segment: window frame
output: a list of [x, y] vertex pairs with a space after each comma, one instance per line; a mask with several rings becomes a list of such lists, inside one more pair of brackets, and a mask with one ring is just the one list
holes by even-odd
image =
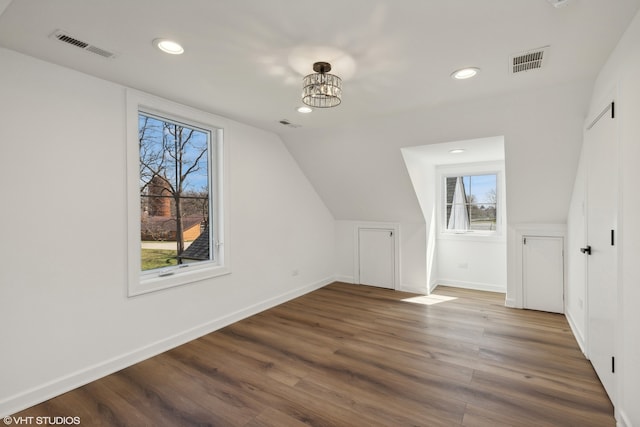
[[[489, 238], [503, 238], [504, 234], [503, 225], [503, 219], [505, 211], [504, 200], [504, 164], [501, 162], [487, 162], [485, 163], [480, 163], [440, 166], [438, 166], [437, 192], [438, 196], [438, 219], [439, 237], [442, 238], [457, 239], [455, 238], [467, 239], [476, 237], [484, 239]], [[482, 175], [496, 175], [496, 230], [453, 230], [447, 229], [447, 207], [446, 182], [447, 178], [463, 176], [479, 176]]]
[[[228, 154], [224, 140], [223, 129], [220, 125], [221, 120], [211, 114], [138, 91], [126, 89], [126, 118], [127, 133], [126, 137], [127, 173], [127, 213], [128, 221], [127, 240], [128, 286], [127, 292], [129, 297], [184, 285], [230, 273], [229, 234], [229, 225], [226, 200], [228, 181]], [[182, 124], [209, 132], [210, 140], [208, 157], [209, 167], [208, 173], [210, 204], [210, 235], [213, 260], [142, 271], [140, 254], [141, 236], [140, 214], [141, 210], [139, 165], [140, 159], [138, 135], [138, 117], [140, 113]]]

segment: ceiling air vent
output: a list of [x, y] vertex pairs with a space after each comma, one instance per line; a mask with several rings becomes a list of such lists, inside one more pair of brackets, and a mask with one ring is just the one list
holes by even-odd
[[510, 57], [510, 67], [512, 75], [542, 68], [548, 53], [549, 46], [543, 47], [516, 54]]
[[71, 35], [65, 31], [61, 30], [57, 30], [49, 36], [50, 38], [79, 48], [106, 58], [110, 58], [111, 59], [116, 57], [116, 54], [81, 40]]

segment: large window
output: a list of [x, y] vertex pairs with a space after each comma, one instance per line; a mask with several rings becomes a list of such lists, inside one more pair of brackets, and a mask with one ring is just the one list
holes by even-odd
[[161, 117], [157, 117], [148, 113], [140, 112], [138, 122], [140, 168], [141, 226], [141, 270], [145, 271], [193, 262], [210, 261], [214, 254], [211, 247], [209, 193], [209, 161], [211, 136], [209, 131], [192, 127]]
[[134, 295], [200, 280], [229, 272], [224, 247], [224, 203], [222, 130], [214, 125], [215, 117], [199, 111], [130, 90], [127, 94], [128, 124], [129, 245], [129, 294]]
[[494, 174], [483, 174], [479, 175], [468, 175], [444, 176], [445, 211], [443, 228], [448, 231], [455, 232], [472, 232], [477, 231], [492, 232], [496, 230], [497, 224], [498, 200], [498, 176]]

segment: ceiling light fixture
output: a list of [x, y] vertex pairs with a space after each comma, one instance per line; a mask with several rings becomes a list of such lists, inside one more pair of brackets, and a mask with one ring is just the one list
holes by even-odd
[[297, 110], [299, 113], [306, 114], [310, 113], [313, 111], [312, 108], [305, 106], [300, 106], [302, 107], [298, 107]]
[[449, 150], [449, 153], [453, 154], [457, 154], [462, 153], [466, 150], [465, 149], [457, 148], [458, 149], [453, 149]]
[[331, 70], [331, 65], [326, 62], [317, 62], [313, 64], [313, 69], [316, 73], [307, 75], [303, 79], [303, 83], [302, 102], [310, 107], [321, 108], [328, 108], [337, 106], [341, 103], [342, 89], [342, 79], [335, 75], [327, 73]]
[[171, 40], [158, 38], [153, 40], [153, 45], [162, 51], [169, 54], [178, 55], [184, 53], [184, 48], [180, 44], [176, 42]]
[[472, 67], [468, 67], [470, 68], [465, 68], [454, 71], [451, 75], [451, 77], [458, 80], [467, 79], [476, 76], [480, 70], [479, 71], [479, 68]]

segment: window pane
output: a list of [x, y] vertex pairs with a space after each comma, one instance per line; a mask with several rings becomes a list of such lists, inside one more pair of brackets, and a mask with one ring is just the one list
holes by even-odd
[[472, 204], [469, 206], [470, 218], [470, 230], [480, 230], [491, 231], [496, 229], [496, 211], [495, 204]]
[[496, 175], [476, 175], [474, 176], [464, 177], [469, 179], [469, 185], [468, 189], [469, 201], [471, 203], [496, 203]]
[[460, 231], [475, 230], [491, 231], [496, 229], [497, 193], [497, 174], [487, 174], [485, 175], [475, 175], [448, 177], [445, 178], [446, 210], [445, 228], [449, 230], [456, 230]]
[[211, 260], [209, 228], [210, 221], [209, 184], [209, 158], [210, 136], [209, 132], [164, 119], [140, 113], [138, 119], [140, 158], [141, 236], [141, 267], [143, 271], [191, 262]]

